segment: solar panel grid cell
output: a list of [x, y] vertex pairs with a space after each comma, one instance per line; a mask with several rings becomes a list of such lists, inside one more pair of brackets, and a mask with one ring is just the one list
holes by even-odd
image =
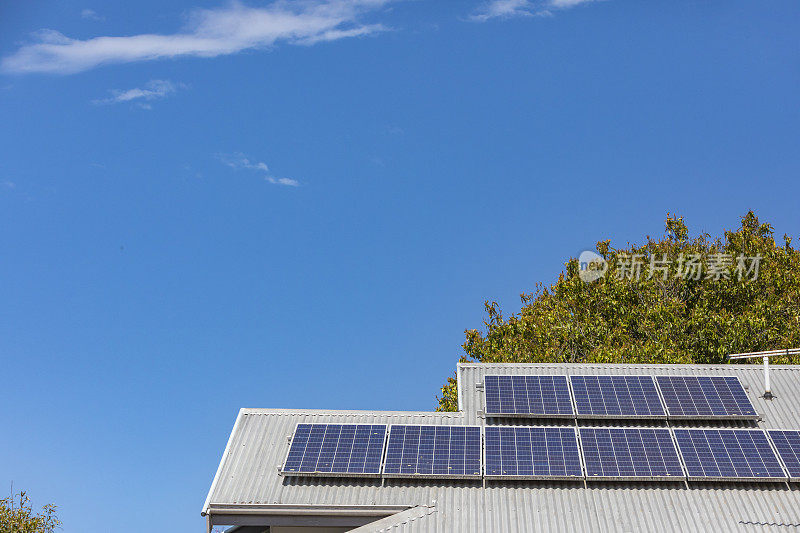
[[666, 415], [652, 376], [618, 376], [572, 375], [570, 379], [576, 407], [577, 417], [582, 418], [637, 418], [664, 419]]
[[417, 425], [391, 425], [383, 470], [384, 475], [388, 477], [424, 477], [477, 478], [481, 477], [481, 431], [479, 426], [439, 426]]
[[581, 444], [587, 479], [682, 480], [685, 476], [680, 460], [669, 430], [665, 428], [580, 428]]
[[582, 468], [575, 430], [571, 427], [530, 427], [508, 426], [490, 426], [485, 428], [485, 447], [486, 477], [490, 479], [579, 479], [583, 477]]
[[386, 429], [386, 425], [352, 424], [297, 424], [282, 471], [287, 475], [309, 475], [316, 476], [327, 475], [365, 476], [376, 477], [380, 475], [380, 466], [384, 444]]
[[674, 433], [690, 480], [784, 481], [787, 477], [763, 430], [739, 429], [675, 429]]
[[566, 376], [556, 375], [487, 375], [484, 379], [485, 411], [487, 415], [535, 417], [553, 417], [570, 418], [574, 416], [571, 397]]
[[678, 419], [746, 419], [754, 420], [759, 418], [758, 414], [747, 396], [746, 392], [737, 378], [730, 376], [657, 376], [656, 381], [667, 408], [669, 418]]
[[792, 481], [800, 481], [800, 430], [769, 430], [768, 433]]

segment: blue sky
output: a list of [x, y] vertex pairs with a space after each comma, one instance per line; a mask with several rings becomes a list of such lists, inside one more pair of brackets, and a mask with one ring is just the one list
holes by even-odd
[[0, 352], [2, 359], [0, 481], [31, 492], [36, 504], [56, 502], [67, 532], [141, 531], [140, 518], [163, 530], [200, 531], [200, 509], [239, 407], [429, 410], [441, 383], [455, 369], [465, 328], [481, 327], [484, 300], [496, 300], [509, 312], [519, 308], [518, 294], [555, 279], [567, 259], [606, 237], [619, 244], [661, 234], [666, 212], [682, 213], [693, 230], [719, 233], [752, 208], [778, 232], [799, 235], [800, 4], [794, 1], [465, 1], [320, 0], [248, 3], [56, 0], [4, 3], [0, 8]]

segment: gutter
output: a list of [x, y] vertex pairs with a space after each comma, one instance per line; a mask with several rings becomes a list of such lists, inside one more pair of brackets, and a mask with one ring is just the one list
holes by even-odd
[[326, 505], [307, 505], [255, 504], [248, 505], [226, 504], [211, 504], [203, 513], [206, 519], [206, 532], [211, 533], [214, 525], [261, 526], [339, 527], [355, 528], [402, 512], [414, 506], [406, 505], [358, 505], [348, 506]]
[[273, 515], [308, 516], [330, 516], [334, 517], [349, 516], [387, 516], [410, 509], [411, 505], [383, 505], [379, 506], [367, 505], [342, 506], [338, 505], [294, 505], [272, 504], [249, 505], [221, 504], [211, 504], [203, 514], [252, 515], [268, 514]]

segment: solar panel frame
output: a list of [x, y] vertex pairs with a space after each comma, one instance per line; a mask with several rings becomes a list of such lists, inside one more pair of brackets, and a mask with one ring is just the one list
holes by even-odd
[[[595, 374], [576, 374], [569, 376], [570, 390], [573, 396], [573, 405], [577, 419], [590, 419], [645, 420], [666, 420], [668, 416], [665, 402], [658, 387], [657, 388], [655, 377], [651, 375], [625, 374], [626, 375], [614, 374], [599, 375]], [[636, 379], [638, 382], [645, 378], [650, 378], [653, 385], [653, 391], [658, 402], [661, 412], [657, 413], [652, 412], [639, 414], [631, 413], [610, 414], [606, 413], [593, 413], [581, 412], [573, 378], [586, 379], [598, 379], [603, 377], [613, 378]]]
[[[733, 420], [758, 421], [762, 419], [749, 397], [746, 396], [746, 390], [737, 376], [728, 375], [718, 376], [682, 375], [670, 374], [654, 376], [655, 382], [661, 396], [663, 404], [666, 410], [668, 419], [673, 420]], [[722, 415], [708, 414], [691, 414], [673, 413], [659, 378], [667, 379], [682, 378], [713, 379], [735, 379], [739, 386], [745, 391], [745, 395], [754, 414], [728, 414]]]
[[[484, 410], [485, 416], [492, 418], [540, 418], [545, 419], [549, 418], [556, 419], [574, 419], [576, 410], [570, 380], [568, 375], [560, 374], [489, 374], [484, 376], [483, 386]], [[511, 412], [493, 411], [489, 410], [489, 401], [487, 395], [487, 378], [516, 378], [514, 377], [531, 378], [539, 378], [543, 377], [564, 379], [571, 409], [569, 413], [563, 412], [523, 412], [519, 411]]]
[[[582, 460], [584, 465], [584, 472], [587, 481], [669, 481], [682, 482], [687, 479], [687, 473], [672, 432], [670, 428], [662, 427], [638, 427], [634, 426], [626, 427], [592, 426], [583, 426], [578, 428], [578, 435]], [[612, 432], [617, 431], [643, 430], [655, 433], [665, 433], [671, 445], [674, 452], [677, 463], [681, 470], [681, 475], [590, 475], [590, 470], [586, 453], [587, 448], [584, 444], [584, 435], [582, 434], [584, 430], [591, 431], [599, 430]]]
[[[580, 444], [575, 426], [510, 426], [505, 425], [501, 426], [484, 426], [484, 456], [483, 460], [484, 470], [484, 479], [489, 480], [547, 480], [556, 481], [560, 480], [569, 481], [581, 481], [585, 479], [585, 468], [580, 448]], [[489, 431], [498, 430], [503, 429], [531, 429], [557, 430], [561, 431], [570, 430], [575, 440], [578, 461], [580, 466], [581, 475], [551, 475], [529, 474], [513, 474], [509, 475], [489, 473], [489, 463], [487, 457], [488, 447], [487, 443]]]
[[[477, 425], [445, 425], [423, 424], [390, 424], [387, 430], [386, 440], [383, 460], [381, 466], [381, 475], [385, 478], [424, 479], [481, 479], [483, 474], [483, 430], [481, 426]], [[458, 428], [477, 428], [479, 431], [479, 465], [477, 474], [445, 474], [423, 473], [392, 473], [386, 472], [387, 458], [388, 460], [390, 439], [393, 428], [402, 426], [409, 427]]]
[[[292, 433], [292, 436], [288, 443], [287, 449], [280, 470], [281, 475], [289, 477], [326, 477], [359, 478], [380, 478], [385, 454], [388, 435], [388, 424], [360, 423], [340, 423], [342, 424], [324, 422], [322, 423], [297, 422]], [[318, 426], [368, 426], [372, 427], [376, 426], [383, 427], [384, 434], [382, 440], [380, 457], [378, 465], [377, 472], [349, 472], [317, 471], [287, 470], [286, 465], [290, 455], [297, 431], [301, 425]], [[368, 456], [367, 451], [364, 456]]]
[[[728, 428], [674, 428], [673, 431], [678, 449], [680, 455], [686, 472], [688, 481], [713, 481], [736, 482], [786, 482], [789, 478], [788, 474], [766, 431], [762, 429]], [[687, 459], [687, 455], [681, 445], [680, 433], [704, 432], [723, 432], [746, 432], [754, 435], [759, 434], [763, 435], [771, 453], [782, 471], [782, 476], [700, 476], [691, 474], [691, 467]]]
[[[789, 477], [789, 482], [800, 482], [800, 430], [796, 429], [768, 429], [767, 434], [772, 445], [784, 469]], [[787, 455], [783, 443], [777, 442], [773, 433], [777, 434], [790, 433], [794, 436], [794, 443], [786, 441], [792, 448]]]

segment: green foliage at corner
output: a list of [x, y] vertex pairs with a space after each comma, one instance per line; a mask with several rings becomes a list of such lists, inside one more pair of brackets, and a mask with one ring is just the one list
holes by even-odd
[[25, 491], [7, 498], [0, 500], [0, 533], [51, 533], [61, 524], [56, 515], [56, 506], [51, 504], [45, 505], [39, 514], [34, 513], [29, 499]]
[[[462, 360], [482, 362], [588, 362], [611, 363], [726, 363], [726, 354], [800, 346], [800, 252], [791, 246], [791, 237], [784, 235], [782, 244], [776, 243], [773, 228], [749, 211], [741, 220], [740, 228], [715, 238], [705, 233], [692, 239], [682, 217], [667, 215], [665, 235], [658, 239], [647, 238], [646, 244], [615, 249], [609, 240], [597, 242], [597, 253], [607, 261], [606, 275], [590, 283], [581, 279], [578, 259], [570, 259], [556, 282], [548, 287], [538, 284], [534, 293], [522, 294], [522, 309], [516, 314], [505, 317], [496, 302], [486, 302], [485, 331], [467, 330]], [[456, 379], [450, 377], [441, 389], [438, 411], [457, 411]], [[773, 357], [771, 363], [800, 363], [797, 357]], [[642, 267], [638, 280], [632, 273], [632, 265], [637, 263]], [[757, 277], [751, 267], [758, 262]], [[695, 257], [695, 271], [689, 269]]]

